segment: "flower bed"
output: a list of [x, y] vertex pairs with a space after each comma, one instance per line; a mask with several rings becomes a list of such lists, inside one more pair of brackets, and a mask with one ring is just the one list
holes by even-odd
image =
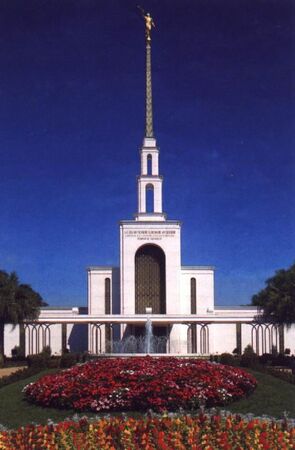
[[184, 450], [215, 449], [240, 450], [261, 449], [280, 450], [293, 449], [295, 445], [295, 428], [291, 428], [285, 423], [279, 423], [257, 419], [247, 421], [238, 416], [222, 417], [218, 415], [210, 416], [200, 415], [196, 417], [185, 416], [179, 417], [146, 418], [138, 419], [131, 418], [125, 419], [118, 418], [102, 419], [92, 422], [83, 418], [79, 422], [69, 421], [54, 425], [39, 426], [29, 425], [16, 431], [0, 432], [0, 449], [12, 450], [17, 449], [74, 449], [135, 450], [143, 449], [150, 450], [166, 450], [173, 449]]
[[56, 374], [44, 376], [36, 382], [28, 385], [23, 389], [27, 400], [47, 407], [70, 408], [79, 411], [131, 411], [145, 411], [151, 409], [155, 411], [161, 411], [165, 410], [174, 411], [180, 408], [186, 409], [195, 409], [201, 405], [208, 406], [223, 405], [240, 398], [252, 392], [256, 385], [256, 380], [249, 374], [240, 369], [211, 363], [206, 361], [194, 359], [140, 357], [136, 358], [103, 359], [76, 366]]

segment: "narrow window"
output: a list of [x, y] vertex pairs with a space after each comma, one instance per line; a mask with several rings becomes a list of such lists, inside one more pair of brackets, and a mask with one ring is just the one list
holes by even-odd
[[147, 175], [152, 175], [152, 155], [150, 154], [148, 155], [147, 156]]
[[195, 278], [191, 278], [191, 314], [196, 314], [196, 280]]
[[149, 213], [153, 213], [154, 211], [154, 188], [152, 184], [148, 184], [147, 186], [146, 184], [146, 212]]
[[106, 278], [105, 281], [105, 314], [111, 314], [111, 295], [110, 282], [110, 278]]

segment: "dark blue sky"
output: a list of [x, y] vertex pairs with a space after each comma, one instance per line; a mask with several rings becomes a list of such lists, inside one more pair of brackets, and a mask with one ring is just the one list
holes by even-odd
[[[136, 210], [136, 176], [139, 172], [139, 148], [142, 142], [144, 126], [144, 25], [136, 8], [138, 1], [92, 0], [2, 0], [0, 4], [0, 162], [0, 268], [9, 271], [15, 270], [23, 282], [29, 283], [52, 305], [86, 305], [86, 267], [92, 265], [119, 264], [119, 219], [131, 219]], [[214, 265], [216, 269], [216, 304], [246, 304], [276, 269], [290, 266], [295, 256], [295, 219], [294, 96], [294, 26], [294, 3], [290, 0], [162, 0], [141, 2], [142, 6], [151, 12], [156, 24], [152, 42], [154, 111], [154, 130], [161, 150], [160, 170], [164, 177], [164, 209], [170, 219], [182, 219], [182, 264]]]

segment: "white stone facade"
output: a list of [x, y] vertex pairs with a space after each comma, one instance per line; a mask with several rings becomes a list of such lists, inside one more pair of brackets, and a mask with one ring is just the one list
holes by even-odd
[[[214, 270], [210, 267], [181, 267], [181, 222], [168, 220], [162, 209], [162, 178], [159, 174], [159, 151], [155, 138], [145, 138], [143, 144], [140, 157], [141, 167], [141, 173], [138, 179], [138, 210], [134, 220], [120, 222], [120, 283], [115, 283], [116, 288], [111, 293], [111, 303], [120, 307], [118, 313], [122, 316], [136, 316], [137, 295], [136, 290], [136, 255], [146, 247], [156, 247], [163, 252], [165, 262], [164, 277], [161, 281], [165, 286], [165, 304], [163, 313], [167, 315], [189, 315], [193, 312], [203, 315], [214, 310]], [[106, 312], [106, 283], [109, 278], [113, 287], [113, 268], [96, 267], [88, 270], [88, 308], [89, 314], [111, 314]], [[169, 350], [174, 353], [188, 353], [188, 336], [187, 325], [170, 324], [166, 332], [166, 338], [169, 334]], [[154, 194], [152, 209], [147, 212], [147, 189], [152, 189]], [[195, 284], [195, 295], [196, 311], [191, 311], [191, 284], [193, 279]], [[99, 338], [102, 342], [100, 346], [105, 351], [105, 337], [104, 326], [99, 331]], [[123, 338], [127, 325], [123, 324], [121, 328], [121, 338]], [[147, 300], [146, 307], [151, 307]]]

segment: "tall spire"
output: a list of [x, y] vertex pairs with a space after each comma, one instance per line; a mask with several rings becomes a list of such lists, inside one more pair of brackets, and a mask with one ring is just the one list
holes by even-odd
[[149, 13], [145, 13], [142, 9], [143, 16], [145, 20], [145, 25], [146, 47], [146, 109], [145, 132], [145, 138], [154, 138], [153, 129], [153, 120], [152, 97], [152, 87], [151, 64], [151, 33], [152, 27], [155, 27], [153, 20]]
[[162, 209], [162, 184], [163, 180], [161, 175], [159, 175], [159, 153], [153, 131], [152, 96], [151, 63], [151, 30], [155, 25], [149, 13], [145, 13], [143, 9], [139, 7], [142, 13], [145, 23], [146, 51], [146, 110], [145, 133], [140, 154], [141, 162], [141, 172], [137, 179], [138, 193], [138, 210], [134, 220], [148, 222], [166, 221], [166, 216]]
[[148, 41], [146, 41], [146, 112], [145, 133], [145, 137], [150, 138], [154, 137], [153, 132], [153, 120], [152, 97], [152, 89], [151, 66], [151, 43]]

